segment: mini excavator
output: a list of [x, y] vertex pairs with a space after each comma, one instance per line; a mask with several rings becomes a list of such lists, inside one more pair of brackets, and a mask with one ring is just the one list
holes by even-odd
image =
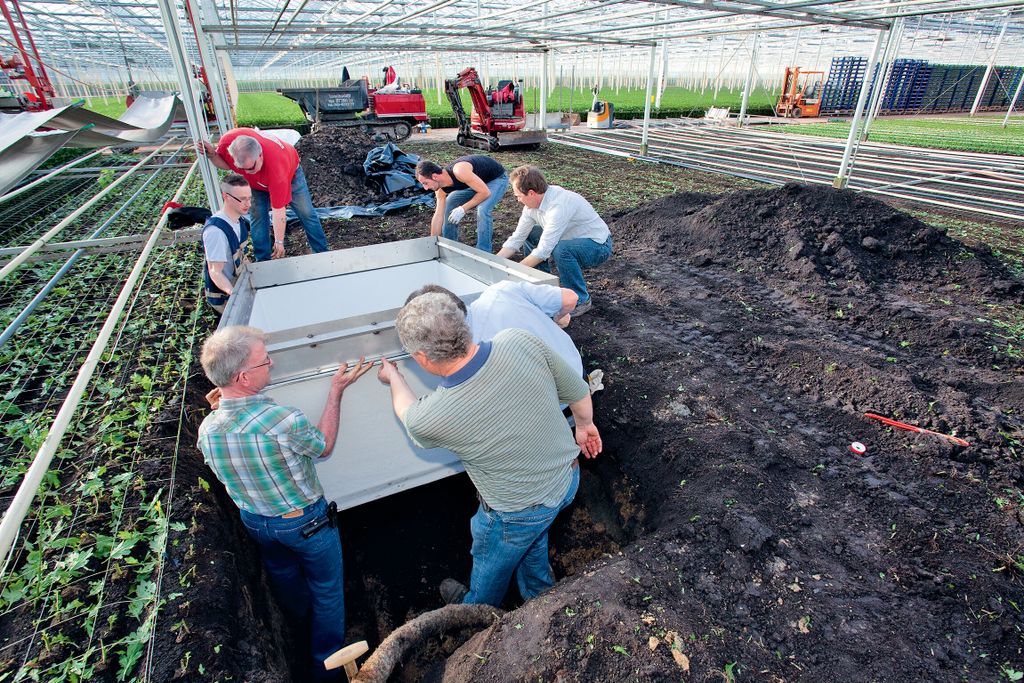
[[[536, 147], [547, 140], [545, 129], [526, 129], [526, 118], [521, 85], [509, 80], [499, 80], [497, 88], [490, 90], [485, 89], [475, 69], [470, 67], [459, 73], [457, 78], [445, 80], [445, 90], [459, 125], [459, 130], [456, 140], [459, 145], [494, 152], [514, 147]], [[467, 116], [459, 96], [460, 88], [468, 88], [473, 105], [471, 116]]]

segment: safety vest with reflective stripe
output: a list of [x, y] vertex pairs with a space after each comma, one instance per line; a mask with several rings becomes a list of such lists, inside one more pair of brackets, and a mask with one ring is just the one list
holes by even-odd
[[[227, 239], [231, 251], [235, 278], [237, 278], [243, 257], [243, 246], [248, 239], [249, 231], [249, 220], [242, 216], [239, 221], [241, 236], [240, 240], [231, 225], [223, 219], [217, 216], [211, 216], [204, 225], [203, 234], [208, 229], [212, 227], [220, 229]], [[204, 261], [203, 270], [205, 295], [209, 304], [219, 311], [222, 310], [227, 301], [228, 297], [214, 282], [210, 275], [207, 261], [204, 253]]]

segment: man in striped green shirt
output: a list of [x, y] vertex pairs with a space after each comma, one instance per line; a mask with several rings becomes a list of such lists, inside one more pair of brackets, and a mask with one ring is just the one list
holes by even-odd
[[263, 562], [281, 607], [297, 620], [312, 619], [312, 674], [316, 681], [336, 680], [336, 672], [327, 672], [322, 661], [344, 645], [344, 607], [341, 545], [313, 461], [332, 452], [338, 433], [341, 400], [345, 389], [373, 366], [361, 362], [351, 370], [343, 363], [333, 378], [324, 410], [317, 427], [298, 409], [280, 406], [261, 392], [268, 384], [273, 363], [266, 349], [264, 332], [252, 327], [234, 326], [216, 331], [203, 346], [201, 362], [209, 379], [220, 391], [211, 392], [215, 410], [200, 424], [198, 444], [208, 465], [239, 508], [244, 527], [260, 545]]
[[[402, 308], [395, 323], [403, 346], [423, 369], [442, 378], [436, 391], [418, 400], [395, 365], [385, 359], [378, 379], [390, 386], [394, 409], [414, 441], [424, 448], [444, 447], [458, 454], [477, 490], [482, 503], [471, 521], [473, 565], [468, 592], [451, 579], [442, 584], [442, 596], [449, 602], [500, 604], [515, 573], [522, 598], [529, 599], [555, 584], [547, 553], [547, 533], [558, 512], [572, 502], [579, 484], [578, 453], [594, 458], [602, 451], [601, 437], [595, 425], [588, 385], [573, 368], [535, 336], [519, 328], [500, 331], [491, 341], [474, 343], [463, 314], [449, 296], [441, 293], [426, 293], [412, 299]], [[558, 404], [568, 403], [576, 422], [575, 439]]]

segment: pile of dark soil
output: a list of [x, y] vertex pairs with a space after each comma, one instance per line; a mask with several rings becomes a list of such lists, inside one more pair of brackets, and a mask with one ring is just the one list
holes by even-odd
[[[1021, 340], [992, 322], [993, 311], [1009, 312], [1020, 305], [1021, 283], [984, 249], [972, 249], [877, 201], [853, 193], [797, 186], [719, 196], [681, 195], [654, 202], [610, 220], [616, 244], [613, 260], [589, 273], [596, 306], [568, 328], [590, 365], [607, 371], [597, 417], [609, 458], [632, 480], [648, 515], [646, 533], [617, 554], [592, 563], [547, 594], [506, 615], [448, 660], [445, 681], [571, 680], [996, 681], [1022, 670], [1024, 545], [1021, 453], [1024, 392]], [[889, 429], [862, 416], [869, 410], [969, 440], [963, 449], [939, 437]], [[849, 452], [853, 440], [868, 444], [865, 456]]]
[[[372, 134], [356, 128], [348, 128], [330, 125], [321, 127], [320, 131], [303, 136], [296, 146], [315, 207], [364, 206], [391, 200], [406, 196], [411, 191], [407, 190], [389, 195], [382, 195], [367, 179], [362, 166], [371, 150], [384, 144]], [[419, 194], [424, 191], [420, 188], [414, 194]]]

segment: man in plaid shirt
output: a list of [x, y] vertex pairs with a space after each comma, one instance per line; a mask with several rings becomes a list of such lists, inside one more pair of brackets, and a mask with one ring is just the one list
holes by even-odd
[[239, 508], [244, 526], [261, 547], [263, 562], [282, 609], [301, 621], [312, 613], [312, 669], [316, 680], [335, 680], [335, 672], [327, 672], [322, 661], [344, 645], [344, 608], [341, 546], [313, 462], [333, 452], [340, 420], [340, 405], [344, 390], [372, 367], [361, 359], [351, 371], [344, 363], [333, 376], [324, 412], [315, 427], [299, 409], [280, 406], [261, 392], [268, 384], [273, 363], [266, 349], [264, 332], [253, 327], [233, 326], [215, 332], [202, 347], [201, 362], [207, 376], [217, 388], [208, 395], [215, 410], [200, 425], [198, 444], [209, 466]]

